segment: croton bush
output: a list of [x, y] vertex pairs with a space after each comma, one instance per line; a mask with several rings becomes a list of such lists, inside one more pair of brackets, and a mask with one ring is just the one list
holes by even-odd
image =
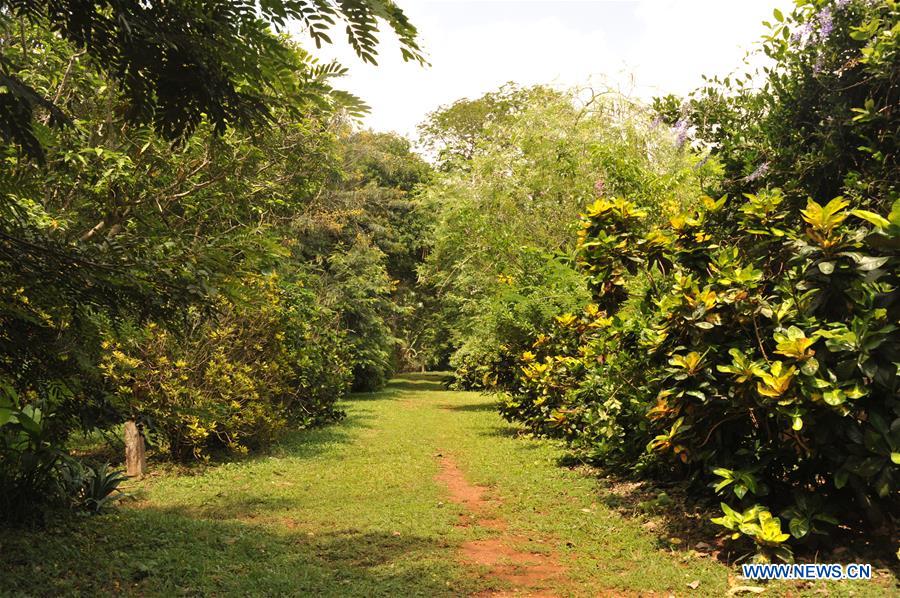
[[714, 519], [730, 538], [756, 547], [759, 557], [791, 559], [791, 546], [815, 543], [838, 528], [875, 530], [894, 538], [900, 503], [900, 200], [897, 193], [897, 91], [898, 3], [892, 2], [801, 0], [789, 15], [776, 11], [761, 48], [770, 60], [761, 77], [713, 79], [685, 102], [669, 97], [655, 102], [662, 121], [723, 169], [723, 176], [694, 207], [664, 223], [641, 202], [604, 194], [584, 211], [577, 261], [590, 286], [594, 301], [584, 313], [561, 314], [518, 358], [501, 410], [507, 418], [523, 422], [536, 433], [565, 437], [585, 457], [606, 466], [685, 479], [721, 505], [722, 515]]
[[749, 535], [765, 553], [788, 558], [783, 543], [790, 537], [803, 541], [837, 523], [889, 526], [898, 510], [900, 443], [900, 201], [885, 215], [853, 207], [842, 197], [819, 203], [811, 199], [797, 214], [786, 208], [783, 193], [775, 189], [737, 199], [707, 200], [697, 213], [673, 219], [666, 227], [644, 227], [644, 214], [625, 200], [598, 200], [586, 214], [580, 247], [582, 268], [590, 274], [596, 300], [582, 315], [559, 315], [554, 331], [536, 338], [533, 349], [520, 355], [516, 387], [501, 408], [507, 417], [524, 421], [536, 431], [572, 438], [604, 462], [639, 463], [652, 454], [678, 475], [705, 481], [723, 502], [724, 517], [716, 520], [738, 535]]

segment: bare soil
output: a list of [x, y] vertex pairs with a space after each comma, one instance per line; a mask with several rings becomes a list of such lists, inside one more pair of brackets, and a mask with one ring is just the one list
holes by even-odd
[[516, 547], [529, 543], [550, 544], [550, 538], [529, 538], [509, 532], [507, 524], [496, 512], [500, 501], [490, 496], [488, 489], [469, 482], [452, 457], [439, 453], [441, 469], [436, 479], [448, 489], [451, 501], [464, 507], [465, 511], [460, 518], [459, 527], [480, 527], [491, 532], [490, 537], [464, 542], [460, 548], [460, 557], [465, 563], [480, 567], [488, 578], [501, 582], [509, 589], [482, 595], [498, 598], [508, 596], [548, 597], [557, 595], [551, 590], [565, 582], [566, 568], [558, 562], [556, 554], [524, 551]]

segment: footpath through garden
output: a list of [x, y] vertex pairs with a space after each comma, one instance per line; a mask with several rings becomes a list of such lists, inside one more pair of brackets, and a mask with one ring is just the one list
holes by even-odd
[[[188, 470], [159, 470], [131, 488], [134, 497], [113, 514], [61, 523], [43, 531], [1, 535], [3, 591], [52, 595], [128, 595], [537, 596], [723, 595], [751, 590], [714, 556], [715, 547], [678, 534], [658, 512], [667, 501], [649, 501], [630, 485], [605, 483], [587, 471], [559, 466], [563, 451], [552, 443], [519, 437], [497, 414], [491, 397], [442, 389], [439, 374], [421, 374], [394, 380], [384, 392], [350, 397], [343, 405], [348, 417], [337, 425], [296, 433], [263, 456]], [[827, 586], [830, 595], [884, 593], [885, 587], [875, 581]], [[824, 585], [768, 586], [764, 595], [819, 593]]]

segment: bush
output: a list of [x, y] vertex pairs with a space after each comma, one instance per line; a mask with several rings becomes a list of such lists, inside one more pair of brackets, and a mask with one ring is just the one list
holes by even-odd
[[84, 509], [97, 514], [117, 498], [118, 486], [125, 478], [122, 472], [110, 470], [107, 464], [98, 468], [84, 465], [67, 455], [52, 432], [55, 426], [53, 407], [71, 395], [67, 387], [58, 382], [49, 385], [44, 394], [29, 392], [22, 398], [7, 380], [0, 383], [0, 489], [0, 521], [11, 523], [31, 523], [43, 513], [34, 507], [38, 505]]
[[241, 294], [232, 299], [219, 298], [211, 315], [191, 310], [183, 337], [151, 323], [138, 328], [120, 340], [107, 340], [102, 368], [109, 382], [115, 386], [122, 412], [143, 423], [151, 439], [158, 435], [175, 458], [205, 456], [218, 447], [241, 453], [270, 441], [288, 421], [307, 426], [339, 417], [334, 403], [345, 391], [350, 377], [340, 333], [333, 330], [333, 319], [317, 310], [313, 293], [270, 276], [241, 278]]
[[325, 305], [336, 314], [339, 325], [346, 331], [345, 342], [352, 368], [352, 390], [357, 392], [377, 390], [385, 385], [393, 373], [394, 354], [398, 343], [390, 326], [390, 318], [397, 313], [397, 307], [392, 301], [391, 296], [395, 283], [389, 276], [385, 267], [385, 254], [364, 237], [360, 236], [348, 247], [338, 247], [328, 257], [326, 265], [327, 269], [320, 282], [320, 294]]
[[733, 537], [755, 545], [761, 558], [792, 558], [788, 545], [814, 541], [837, 526], [892, 531], [898, 511], [900, 444], [900, 205], [896, 191], [896, 84], [886, 66], [896, 55], [896, 6], [890, 3], [808, 1], [786, 16], [778, 12], [762, 47], [774, 61], [763, 85], [716, 81], [682, 105], [670, 98], [656, 102], [658, 111], [683, 134], [693, 131], [696, 146], [706, 145], [726, 170], [719, 191], [666, 222], [646, 211], [644, 198], [631, 202], [609, 193], [586, 210], [579, 239], [579, 265], [588, 278], [596, 306], [582, 315], [562, 314], [507, 370], [513, 376], [503, 414], [526, 423], [538, 433], [566, 436], [580, 451], [602, 462], [691, 480], [722, 501], [723, 516], [715, 519]]
[[0, 387], [0, 489], [0, 518], [10, 521], [22, 521], [30, 515], [34, 504], [59, 502], [62, 493], [58, 484], [57, 469], [63, 457], [62, 453], [49, 437], [46, 414], [35, 402], [23, 401], [7, 380]]
[[[790, 535], [804, 541], [829, 520], [859, 525], [853, 514], [860, 513], [874, 526], [890, 525], [898, 507], [896, 466], [900, 461], [900, 330], [900, 200], [885, 217], [866, 210], [850, 210], [847, 201], [838, 197], [822, 205], [810, 199], [797, 219], [783, 204], [780, 190], [747, 196], [746, 201], [708, 200], [704, 209], [662, 227], [642, 230], [641, 213], [624, 201], [598, 202], [586, 215], [581, 253], [599, 304], [609, 310], [610, 317], [594, 308], [581, 317], [559, 315], [556, 331], [535, 341], [536, 351], [523, 353], [515, 395], [504, 404], [504, 413], [544, 433], [565, 433], [580, 446], [596, 445], [596, 454], [640, 462], [642, 445], [667, 463], [671, 473], [706, 481], [725, 502], [758, 512], [778, 512], [788, 515]], [[750, 534], [760, 547], [784, 557], [779, 533], [771, 537]], [[616, 384], [630, 386], [626, 403], [595, 393]], [[617, 363], [625, 363], [632, 373], [623, 378]], [[816, 511], [809, 497], [813, 492], [822, 501]]]
[[[657, 324], [646, 340], [658, 359], [668, 360], [655, 407], [648, 414], [657, 433], [650, 448], [674, 454], [689, 468], [700, 468], [707, 476], [721, 476], [723, 470], [746, 473], [755, 481], [745, 493], [739, 485], [716, 486], [717, 491], [744, 501], [767, 499], [776, 509], [793, 509], [805, 492], [816, 492], [849, 523], [853, 512], [863, 513], [873, 525], [881, 525], [896, 509], [897, 481], [893, 471], [900, 456], [900, 407], [897, 365], [900, 349], [898, 322], [898, 233], [900, 229], [900, 203], [896, 203], [889, 221], [866, 211], [847, 211], [847, 202], [839, 198], [822, 205], [810, 200], [801, 214], [805, 226], [791, 225], [788, 212], [779, 210], [780, 193], [751, 195], [741, 208], [736, 230], [725, 238], [715, 232], [729, 229], [727, 214], [705, 226], [701, 215], [695, 228], [675, 238], [674, 253], [668, 256], [672, 286], [658, 298], [660, 309]], [[809, 522], [791, 527], [796, 538], [806, 537]], [[708, 247], [695, 240], [708, 237]]]
[[498, 290], [471, 308], [479, 310], [472, 319], [464, 341], [450, 360], [456, 371], [454, 386], [466, 390], [503, 388], [508, 385], [516, 358], [529, 346], [536, 335], [550, 324], [557, 312], [580, 309], [589, 299], [582, 276], [575, 269], [571, 260], [552, 256], [538, 249], [522, 248], [518, 268], [510, 269], [508, 274], [498, 276]]

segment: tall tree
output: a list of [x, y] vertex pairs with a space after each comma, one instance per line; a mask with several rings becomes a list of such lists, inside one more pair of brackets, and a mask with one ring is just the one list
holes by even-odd
[[[194, 131], [204, 118], [221, 134], [230, 125], [251, 126], [272, 120], [271, 101], [295, 83], [296, 65], [292, 52], [279, 35], [292, 20], [302, 22], [317, 45], [330, 41], [327, 29], [339, 20], [346, 21], [348, 41], [362, 60], [375, 63], [379, 19], [386, 21], [399, 38], [403, 59], [423, 62], [415, 28], [392, 0], [186, 0], [134, 2], [123, 0], [0, 0], [0, 22], [5, 30], [0, 48], [0, 135], [32, 157], [43, 159], [43, 150], [35, 124], [35, 112], [47, 112], [46, 124], [61, 124], [70, 120], [57, 98], [46, 95], [17, 76], [29, 52], [25, 23], [47, 28], [85, 54], [117, 84], [126, 100], [125, 115], [132, 124], [151, 124], [164, 138], [177, 139]], [[314, 96], [322, 93], [321, 81], [314, 77], [302, 91]], [[323, 64], [313, 74], [333, 73], [341, 67]], [[21, 39], [21, 47], [11, 41]]]

